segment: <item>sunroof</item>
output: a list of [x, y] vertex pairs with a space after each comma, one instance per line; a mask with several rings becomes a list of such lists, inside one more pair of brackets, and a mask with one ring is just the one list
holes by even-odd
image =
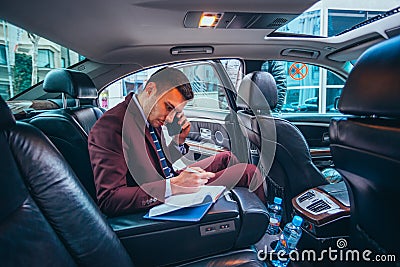
[[375, 19], [383, 16], [388, 10], [392, 10], [400, 6], [400, 0], [359, 0], [355, 1], [321, 0], [297, 17], [285, 25], [276, 30], [275, 33], [287, 33], [311, 36], [316, 36], [327, 37], [334, 36], [349, 30], [358, 25], [363, 25], [363, 22], [370, 21], [375, 21]]

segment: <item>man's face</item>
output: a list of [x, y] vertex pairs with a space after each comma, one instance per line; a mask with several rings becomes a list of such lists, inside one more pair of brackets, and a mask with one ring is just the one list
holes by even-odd
[[177, 88], [173, 88], [160, 95], [153, 91], [149, 96], [147, 100], [147, 110], [151, 110], [148, 114], [148, 121], [154, 128], [159, 127], [167, 123], [171, 123], [177, 112], [181, 112], [185, 106], [187, 102]]

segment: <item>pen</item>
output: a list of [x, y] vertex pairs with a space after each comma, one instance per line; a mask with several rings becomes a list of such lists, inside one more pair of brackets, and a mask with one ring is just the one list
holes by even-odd
[[184, 171], [195, 173], [200, 173], [200, 172], [196, 170], [189, 167], [187, 167]]

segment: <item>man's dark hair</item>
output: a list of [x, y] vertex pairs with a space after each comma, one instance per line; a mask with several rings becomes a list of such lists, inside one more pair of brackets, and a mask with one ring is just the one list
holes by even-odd
[[186, 75], [181, 71], [175, 68], [169, 67], [165, 67], [158, 70], [153, 74], [152, 74], [147, 83], [154, 82], [157, 86], [159, 93], [162, 93], [173, 88], [177, 88], [177, 90], [181, 93], [185, 100], [191, 100], [194, 96], [191, 85]]

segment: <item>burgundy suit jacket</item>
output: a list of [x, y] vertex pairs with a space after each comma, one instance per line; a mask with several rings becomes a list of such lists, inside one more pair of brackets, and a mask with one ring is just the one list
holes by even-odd
[[[97, 197], [99, 206], [104, 213], [110, 216], [127, 213], [149, 208], [162, 202], [165, 196], [165, 176], [153, 141], [143, 118], [136, 104], [132, 99], [131, 93], [121, 103], [104, 113], [92, 128], [89, 134], [88, 143], [90, 157], [93, 171]], [[161, 143], [169, 166], [182, 155], [171, 141], [170, 147], [165, 147], [165, 142], [161, 134], [161, 128], [157, 128], [156, 133]]]

